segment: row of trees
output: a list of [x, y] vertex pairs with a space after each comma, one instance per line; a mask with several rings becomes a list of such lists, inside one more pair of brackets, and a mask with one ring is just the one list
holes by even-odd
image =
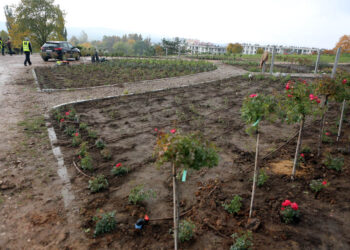
[[67, 31], [65, 25], [65, 13], [60, 9], [59, 5], [55, 5], [53, 0], [21, 0], [19, 4], [10, 6], [6, 5], [4, 9], [6, 20], [6, 26], [9, 33], [4, 34], [4, 37], [11, 37], [13, 47], [20, 48], [23, 40], [27, 36], [32, 42], [34, 47], [40, 47], [48, 40], [67, 40]]
[[122, 36], [103, 36], [102, 40], [96, 40], [89, 42], [88, 40], [88, 36], [83, 30], [79, 37], [73, 36], [69, 41], [75, 46], [81, 47], [83, 49], [96, 49], [102, 52], [118, 56], [154, 56], [171, 55], [175, 55], [179, 53], [179, 51], [184, 54], [186, 51], [186, 44], [185, 40], [177, 37], [171, 40], [163, 38], [161, 42], [162, 43], [152, 44], [150, 38], [143, 38], [141, 34], [126, 34]]

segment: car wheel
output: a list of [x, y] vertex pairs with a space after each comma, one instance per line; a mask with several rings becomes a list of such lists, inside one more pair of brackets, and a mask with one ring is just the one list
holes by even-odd
[[49, 58], [47, 57], [43, 57], [45, 58], [41, 58], [46, 62], [47, 62]]
[[76, 61], [80, 60], [80, 54], [77, 54], [75, 58]]

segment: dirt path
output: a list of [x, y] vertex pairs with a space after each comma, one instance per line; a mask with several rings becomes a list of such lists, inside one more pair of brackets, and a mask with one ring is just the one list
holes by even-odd
[[[0, 228], [0, 249], [62, 249], [68, 246], [73, 249], [85, 247], [84, 235], [78, 222], [66, 215], [79, 213], [79, 207], [74, 207], [68, 214], [65, 208], [61, 193], [63, 184], [57, 173], [57, 162], [52, 153], [45, 124], [44, 115], [51, 107], [62, 103], [85, 99], [116, 95], [123, 93], [125, 89], [114, 87], [76, 91], [48, 93], [38, 93], [33, 82], [31, 67], [23, 67], [24, 56], [0, 57], [0, 111], [3, 115], [3, 119], [0, 119], [0, 214], [1, 221]], [[208, 72], [176, 78], [147, 81], [141, 83], [126, 85], [128, 93], [135, 93], [168, 87], [195, 84], [205, 81], [220, 79], [245, 73], [245, 71], [217, 62], [219, 68], [213, 72]], [[32, 63], [36, 66], [49, 64], [43, 62], [38, 55], [32, 55]]]

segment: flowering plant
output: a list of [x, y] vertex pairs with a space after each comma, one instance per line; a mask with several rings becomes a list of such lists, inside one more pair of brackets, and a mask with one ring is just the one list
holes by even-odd
[[250, 133], [258, 128], [259, 122], [264, 119], [268, 119], [273, 120], [272, 114], [274, 114], [276, 105], [276, 101], [274, 96], [261, 94], [251, 94], [250, 96], [245, 98], [242, 105], [241, 112], [241, 116], [244, 121], [248, 124], [253, 125], [248, 127], [247, 132]]
[[111, 173], [116, 176], [121, 176], [127, 174], [129, 170], [127, 169], [129, 168], [123, 167], [121, 163], [118, 163], [112, 168]]
[[299, 207], [297, 203], [296, 202], [292, 202], [289, 200], [285, 200], [282, 204], [281, 210], [280, 212], [282, 221], [287, 224], [291, 223], [295, 223], [298, 222], [300, 216]]
[[318, 104], [321, 102], [318, 96], [314, 94], [315, 90], [315, 86], [306, 82], [302, 80], [294, 81], [291, 80], [287, 82], [285, 89], [286, 89], [285, 94], [282, 98], [281, 109], [280, 116], [288, 123], [293, 123], [298, 122], [304, 117], [311, 114], [318, 114]]
[[319, 179], [317, 180], [312, 180], [310, 184], [310, 186], [311, 190], [317, 193], [321, 191], [323, 189], [329, 186], [329, 183], [325, 180]]

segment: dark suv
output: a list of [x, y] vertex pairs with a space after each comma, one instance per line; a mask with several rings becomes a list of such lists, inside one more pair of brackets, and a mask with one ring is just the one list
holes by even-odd
[[61, 60], [70, 58], [74, 58], [77, 60], [81, 59], [80, 58], [80, 50], [77, 48], [72, 46], [69, 42], [63, 41], [47, 41], [41, 48], [41, 56], [44, 61], [48, 61], [48, 59], [59, 59]]

